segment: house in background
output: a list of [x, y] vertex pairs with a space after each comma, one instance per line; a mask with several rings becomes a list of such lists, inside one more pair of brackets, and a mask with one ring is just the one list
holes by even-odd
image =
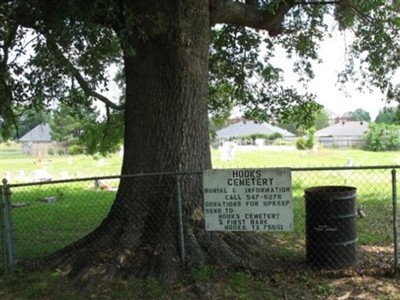
[[315, 133], [318, 143], [322, 144], [325, 148], [361, 148], [364, 144], [364, 135], [368, 130], [369, 122], [361, 121], [341, 121], [326, 128], [320, 130]]
[[39, 124], [34, 128], [19, 139], [22, 144], [24, 154], [28, 154], [34, 156], [41, 156], [49, 154], [49, 152], [56, 150], [56, 143], [53, 143], [51, 137], [51, 130], [49, 124]]
[[263, 139], [257, 139], [253, 140], [248, 136], [255, 134], [259, 134], [270, 135], [278, 133], [283, 137], [279, 140], [287, 140], [292, 141], [296, 139], [295, 135], [284, 129], [265, 123], [260, 123], [242, 120], [216, 132], [216, 138], [221, 154], [221, 160], [231, 160], [234, 156], [234, 152], [238, 149], [249, 151], [257, 149], [260, 147], [266, 147], [263, 149], [268, 149], [272, 151], [294, 150], [295, 146], [280, 145], [280, 143], [272, 145], [267, 141]]
[[276, 133], [282, 134], [283, 139], [291, 139], [295, 138], [295, 135], [288, 131], [278, 127], [271, 125], [267, 123], [257, 123], [253, 121], [241, 121], [220, 130], [216, 132], [216, 136], [217, 140], [229, 140], [235, 138], [247, 137], [253, 134], [263, 134], [270, 135]]

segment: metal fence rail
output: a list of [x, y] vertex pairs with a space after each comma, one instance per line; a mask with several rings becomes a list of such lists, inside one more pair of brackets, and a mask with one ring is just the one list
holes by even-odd
[[[328, 265], [352, 264], [353, 254], [356, 255], [356, 268], [361, 272], [370, 272], [382, 270], [396, 270], [398, 265], [398, 246], [397, 179], [396, 172], [400, 166], [370, 166], [360, 167], [292, 168], [292, 184], [294, 227], [292, 232], [273, 232], [259, 233], [265, 236], [269, 243], [263, 251], [270, 253], [271, 266], [275, 268], [306, 268], [313, 265], [318, 268]], [[185, 265], [185, 226], [193, 220], [185, 215], [183, 211], [187, 203], [182, 191], [187, 180], [201, 180], [202, 173], [196, 172], [191, 173], [167, 173], [98, 177], [23, 184], [11, 184], [3, 180], [1, 187], [0, 235], [2, 242], [0, 269], [9, 269], [18, 260], [45, 256], [79, 239], [97, 227], [108, 213], [114, 200], [121, 178], [132, 178], [136, 184], [143, 184], [143, 191], [151, 192], [151, 186], [146, 186], [144, 177], [161, 176], [173, 178], [174, 188], [179, 219], [176, 227], [179, 231], [181, 263]], [[356, 187], [355, 201], [347, 203], [342, 194], [334, 195], [335, 200], [327, 199], [316, 200], [315, 207], [307, 207], [309, 201], [304, 193], [311, 187], [336, 187], [341, 186]], [[321, 225], [319, 219], [320, 215], [323, 220], [334, 219], [338, 222], [335, 226], [328, 222]], [[323, 246], [315, 248], [309, 245], [315, 243]], [[142, 205], [153, 205], [147, 202]]]

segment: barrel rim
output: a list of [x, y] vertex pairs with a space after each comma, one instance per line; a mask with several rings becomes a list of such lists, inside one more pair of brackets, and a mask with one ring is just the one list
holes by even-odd
[[355, 192], [357, 191], [357, 188], [352, 186], [347, 186], [331, 185], [327, 185], [325, 186], [317, 186], [306, 188], [304, 191], [309, 194], [330, 193], [335, 193], [335, 194], [339, 193], [343, 193], [343, 194]]

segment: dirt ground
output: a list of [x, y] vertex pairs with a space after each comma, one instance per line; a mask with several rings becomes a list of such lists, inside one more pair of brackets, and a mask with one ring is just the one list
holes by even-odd
[[334, 299], [338, 300], [351, 299], [400, 299], [400, 281], [399, 270], [394, 270], [394, 258], [393, 247], [371, 246], [361, 246], [357, 261], [357, 265], [354, 269], [343, 271], [338, 278], [325, 279], [325, 281], [332, 289], [332, 294], [326, 297], [326, 299]]
[[174, 284], [166, 284], [150, 279], [145, 280], [116, 278], [109, 280], [100, 279], [84, 287], [79, 287], [60, 270], [51, 270], [47, 272], [14, 272], [0, 276], [0, 299], [132, 299], [175, 299], [234, 300], [240, 299], [251, 300], [272, 300], [276, 299], [293, 300], [303, 299], [308, 300], [321, 299], [334, 300], [357, 299], [384, 300], [400, 299], [400, 272], [394, 272], [394, 262], [393, 247], [369, 246], [363, 246], [359, 248], [356, 266], [348, 269], [331, 271], [316, 271], [305, 268], [304, 259], [297, 265], [288, 263], [285, 268], [279, 270], [271, 265], [272, 272], [254, 273], [243, 270], [220, 270], [205, 266], [194, 270], [180, 281]]

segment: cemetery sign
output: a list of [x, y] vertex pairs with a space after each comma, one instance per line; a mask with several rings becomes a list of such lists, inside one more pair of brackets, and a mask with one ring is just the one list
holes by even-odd
[[224, 169], [204, 170], [203, 175], [204, 209], [205, 217], [205, 225], [207, 231], [289, 231], [293, 230], [293, 216], [292, 197], [291, 172], [290, 168], [272, 168], [268, 169]]

